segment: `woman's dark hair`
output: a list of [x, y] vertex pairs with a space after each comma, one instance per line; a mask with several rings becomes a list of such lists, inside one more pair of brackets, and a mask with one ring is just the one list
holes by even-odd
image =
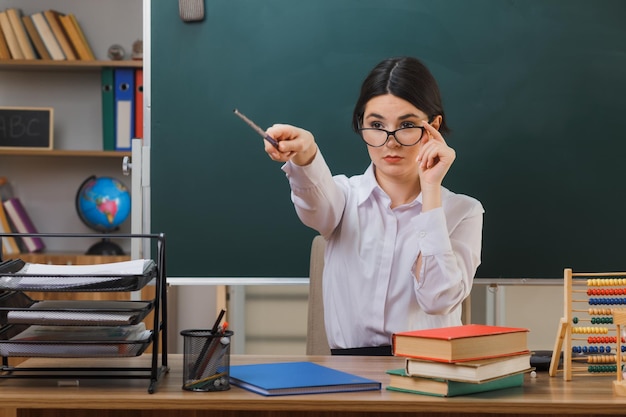
[[449, 132], [444, 112], [440, 92], [436, 80], [426, 66], [416, 58], [408, 57], [398, 57], [384, 60], [374, 67], [362, 84], [360, 95], [356, 103], [353, 114], [352, 127], [356, 133], [361, 126], [366, 104], [370, 99], [381, 95], [390, 94], [406, 100], [420, 110], [427, 114], [430, 122], [436, 115], [441, 115], [443, 119], [439, 130], [443, 135]]

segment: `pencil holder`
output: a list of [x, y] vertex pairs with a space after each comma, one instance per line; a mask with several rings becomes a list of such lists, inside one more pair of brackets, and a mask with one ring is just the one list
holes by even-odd
[[214, 332], [211, 330], [192, 329], [180, 331], [184, 339], [183, 370], [183, 390], [206, 392], [217, 391], [224, 391], [230, 389], [229, 377], [230, 361], [230, 344], [233, 331]]

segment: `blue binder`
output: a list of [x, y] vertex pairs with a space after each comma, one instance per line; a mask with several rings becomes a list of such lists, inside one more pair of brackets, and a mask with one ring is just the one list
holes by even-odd
[[131, 150], [131, 141], [134, 135], [135, 128], [134, 105], [134, 68], [116, 68], [114, 71], [115, 93], [115, 150]]

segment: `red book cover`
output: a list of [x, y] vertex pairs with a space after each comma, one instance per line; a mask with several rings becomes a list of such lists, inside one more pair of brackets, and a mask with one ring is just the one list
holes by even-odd
[[430, 360], [448, 362], [465, 361], [518, 354], [528, 352], [527, 341], [528, 329], [524, 328], [496, 326], [476, 324], [399, 332], [392, 336], [393, 355]]
[[[4, 201], [4, 209], [14, 226], [17, 233], [38, 233], [33, 223], [18, 197], [14, 197]], [[39, 237], [31, 237], [21, 236], [20, 238], [29, 252], [38, 252], [44, 249], [45, 246], [43, 240]]]
[[476, 324], [426, 329], [395, 333], [399, 336], [406, 336], [450, 340], [464, 338], [484, 336], [516, 332], [529, 332], [526, 328], [509, 327]]

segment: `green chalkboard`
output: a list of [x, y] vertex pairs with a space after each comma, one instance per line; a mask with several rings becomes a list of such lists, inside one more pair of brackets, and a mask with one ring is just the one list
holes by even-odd
[[236, 107], [263, 127], [283, 121], [312, 130], [333, 172], [351, 175], [363, 172], [369, 163], [366, 148], [350, 128], [351, 114], [361, 81], [375, 63], [390, 56], [411, 55], [423, 59], [439, 81], [452, 133], [446, 139], [457, 152], [457, 160], [443, 183], [453, 191], [477, 197], [485, 207], [483, 258], [477, 278], [559, 278], [564, 267], [590, 271], [626, 269], [626, 203], [624, 157], [626, 149], [626, 2], [619, 0], [320, 0], [305, 2], [289, 0], [207, 0], [205, 20], [187, 24], [179, 18], [177, 2], [152, 2], [151, 19], [151, 203], [152, 229], [168, 236], [168, 272], [170, 276], [226, 277], [307, 277], [310, 245], [315, 232], [300, 224], [291, 205], [288, 184], [279, 164], [266, 157], [261, 139], [231, 112]]

